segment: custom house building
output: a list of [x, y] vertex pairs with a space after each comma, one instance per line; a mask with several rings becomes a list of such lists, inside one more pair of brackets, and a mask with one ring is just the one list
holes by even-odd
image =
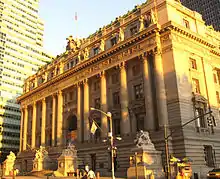
[[[126, 176], [126, 172], [129, 166], [129, 156], [134, 155], [131, 150], [135, 146], [134, 141], [137, 132], [141, 130], [148, 131], [151, 139], [157, 150], [162, 152], [162, 159], [164, 155], [164, 126], [168, 127], [168, 134], [175, 129], [169, 140], [169, 153], [180, 159], [186, 157], [193, 160], [192, 164], [193, 172], [197, 172], [201, 176], [205, 176], [207, 171], [219, 165], [220, 161], [219, 95], [220, 91], [220, 33], [214, 31], [212, 27], [206, 26], [200, 14], [185, 7], [179, 1], [171, 0], [160, 0], [154, 1], [150, 0], [137, 6], [126, 14], [115, 19], [112, 23], [101, 28], [95, 33], [84, 39], [67, 38], [68, 43], [65, 52], [57, 57], [49, 64], [44, 66], [34, 75], [25, 80], [24, 94], [17, 99], [21, 106], [22, 117], [21, 122], [20, 151], [17, 156], [17, 162], [21, 167], [23, 172], [32, 170], [33, 161], [35, 150], [42, 146], [46, 147], [50, 157], [55, 160], [67, 146], [70, 140], [74, 140], [76, 146], [79, 166], [87, 164], [94, 170], [101, 172], [101, 176], [111, 176], [111, 159], [108, 144], [103, 142], [108, 132], [108, 120], [106, 116], [94, 112], [92, 117], [102, 130], [98, 129], [94, 135], [90, 134], [91, 123], [90, 108], [93, 107], [112, 114], [114, 136], [120, 136], [123, 140], [114, 142], [117, 148], [117, 165], [116, 176]], [[180, 127], [197, 116], [202, 116], [183, 127]], [[202, 115], [212, 109], [211, 122], [208, 115]]]

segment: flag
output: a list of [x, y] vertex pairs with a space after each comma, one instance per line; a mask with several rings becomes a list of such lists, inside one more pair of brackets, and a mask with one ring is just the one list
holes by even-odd
[[94, 135], [98, 127], [96, 125], [94, 121], [92, 123], [91, 130], [90, 130], [93, 135]]
[[75, 21], [77, 21], [77, 12], [75, 12]]

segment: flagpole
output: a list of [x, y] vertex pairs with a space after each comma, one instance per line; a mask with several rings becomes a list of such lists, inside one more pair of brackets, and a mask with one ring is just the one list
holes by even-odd
[[114, 143], [113, 132], [113, 127], [112, 118], [112, 114], [109, 112], [105, 113], [105, 112], [99, 109], [93, 108], [89, 108], [92, 110], [97, 111], [103, 114], [109, 118], [110, 122], [110, 128], [109, 135], [110, 139], [111, 151], [111, 158], [112, 174], [112, 179], [115, 179], [115, 175], [114, 164], [114, 146], [113, 141]]

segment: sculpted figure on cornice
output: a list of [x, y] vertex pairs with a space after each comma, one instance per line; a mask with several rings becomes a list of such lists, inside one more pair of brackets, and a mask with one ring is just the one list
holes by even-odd
[[83, 56], [84, 54], [84, 60], [87, 60], [89, 57], [89, 51], [87, 47], [84, 49]]
[[74, 51], [74, 52], [80, 48], [81, 44], [81, 40], [77, 38], [75, 39], [74, 40], [72, 36], [70, 36], [65, 40], [68, 40], [66, 48], [67, 51]]
[[140, 24], [139, 31], [139, 32], [143, 30], [144, 30], [145, 26], [144, 25], [144, 16], [142, 14], [139, 19]]
[[104, 51], [105, 49], [105, 42], [103, 38], [100, 43], [99, 49], [101, 50], [99, 51]]
[[122, 27], [120, 28], [119, 29], [119, 42], [124, 41], [124, 31]]
[[156, 24], [157, 22], [157, 20], [155, 12], [151, 9], [151, 24]]

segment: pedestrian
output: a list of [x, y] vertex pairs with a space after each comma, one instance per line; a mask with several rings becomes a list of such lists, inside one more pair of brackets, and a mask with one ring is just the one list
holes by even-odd
[[87, 175], [88, 179], [95, 179], [96, 177], [94, 171], [91, 169], [90, 169]]

